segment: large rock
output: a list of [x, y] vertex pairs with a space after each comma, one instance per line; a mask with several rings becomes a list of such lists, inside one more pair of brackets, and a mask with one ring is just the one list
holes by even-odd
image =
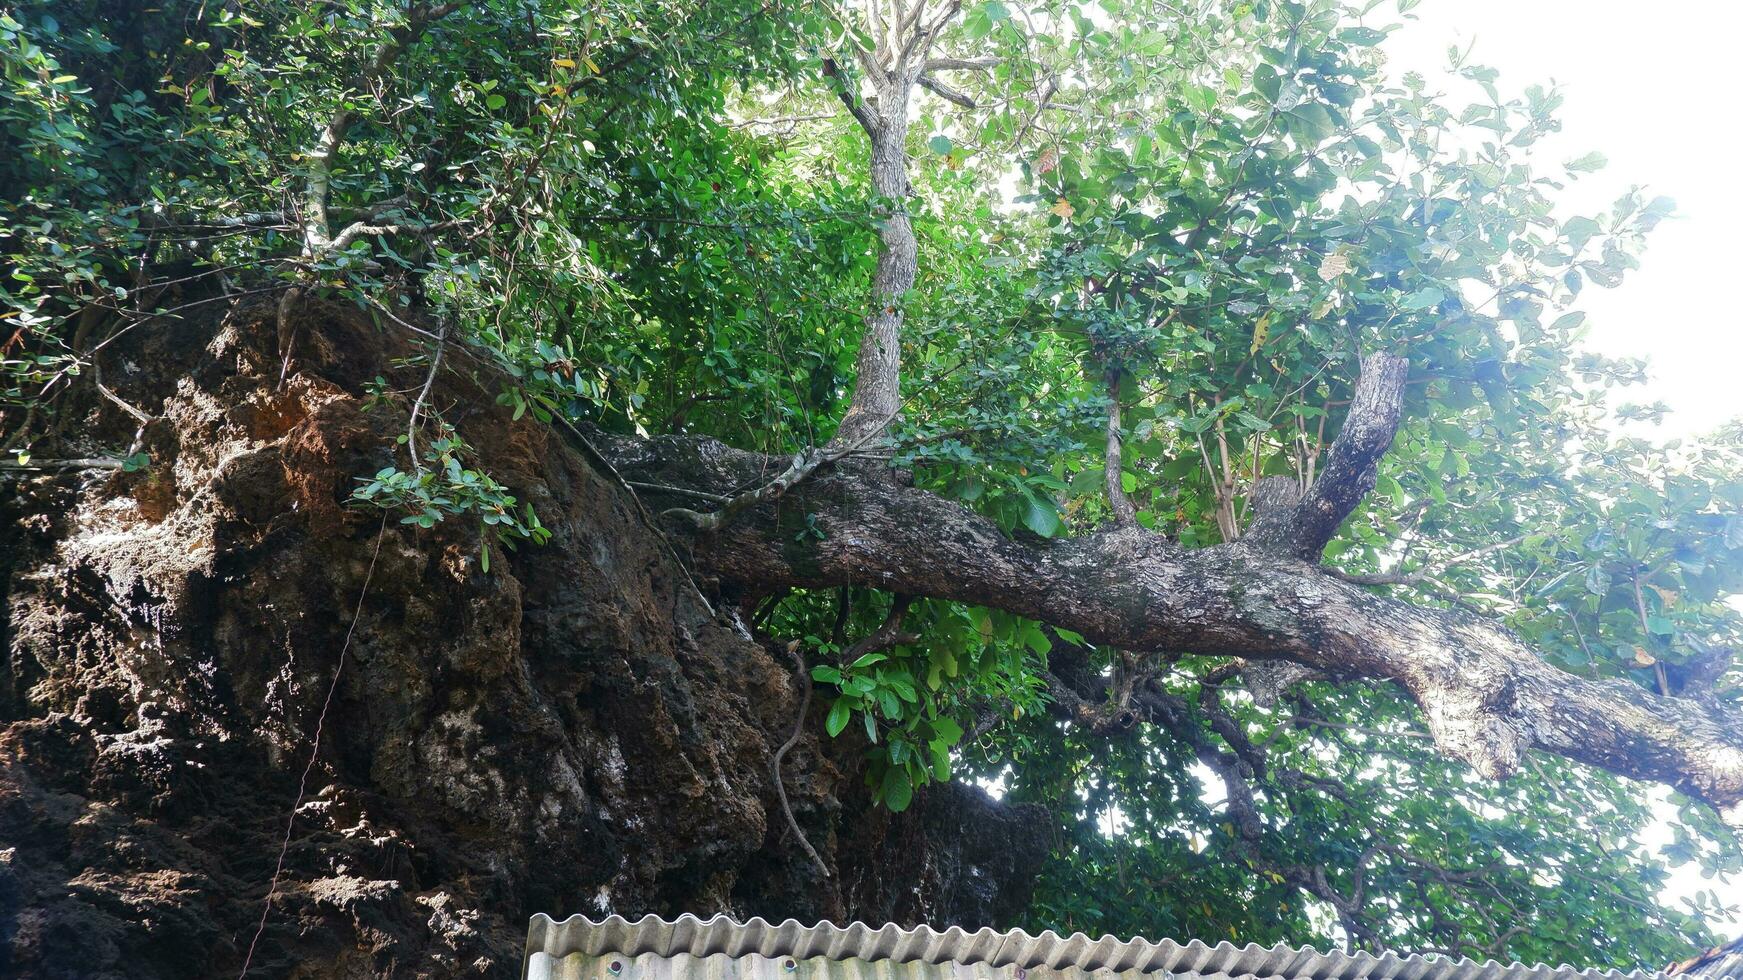
[[[370, 378], [416, 389], [425, 369], [395, 360], [413, 352], [346, 310], [306, 302], [280, 321], [273, 303], [234, 311], [218, 324], [158, 323], [105, 358], [106, 379], [124, 398], [159, 416], [144, 432], [153, 463], [142, 472], [86, 471], [12, 481], [0, 490], [0, 571], [8, 595], [0, 623], [9, 656], [0, 678], [0, 975], [153, 978], [235, 975], [254, 943], [252, 976], [514, 976], [528, 914], [683, 912], [1003, 925], [1021, 911], [1044, 845], [1041, 817], [962, 786], [936, 788], [899, 817], [869, 806], [856, 744], [818, 740], [816, 716], [784, 765], [796, 815], [836, 873], [822, 877], [792, 838], [775, 801], [769, 758], [792, 727], [799, 696], [785, 651], [764, 649], [729, 608], [701, 592], [633, 499], [567, 436], [496, 406], [502, 376], [455, 346], [430, 401], [478, 452], [479, 466], [531, 503], [553, 538], [481, 567], [479, 527], [465, 519], [422, 531], [344, 503], [359, 477], [390, 463], [407, 420], [407, 398], [369, 399]], [[288, 838], [276, 898], [253, 942], [317, 727], [321, 748]], [[132, 437], [132, 422], [94, 399], [84, 428], [114, 446]]]

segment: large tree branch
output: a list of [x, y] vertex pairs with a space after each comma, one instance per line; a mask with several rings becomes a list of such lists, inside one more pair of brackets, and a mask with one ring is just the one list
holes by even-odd
[[1400, 418], [1409, 362], [1389, 353], [1375, 353], [1366, 357], [1343, 426], [1328, 450], [1323, 468], [1305, 494], [1291, 506], [1279, 506], [1280, 500], [1261, 510], [1258, 518], [1242, 539], [1249, 548], [1315, 561], [1327, 543], [1375, 484], [1378, 464], [1393, 441]]
[[[815, 588], [854, 584], [993, 607], [1067, 628], [1099, 644], [1140, 651], [1176, 651], [1283, 659], [1341, 676], [1395, 680], [1421, 707], [1438, 748], [1493, 778], [1516, 772], [1526, 750], [1543, 749], [1626, 776], [1666, 783], [1710, 803], [1734, 826], [1743, 826], [1743, 713], [1726, 706], [1652, 694], [1628, 682], [1583, 680], [1549, 665], [1506, 628], [1461, 610], [1417, 607], [1335, 579], [1308, 561], [1240, 544], [1188, 551], [1140, 529], [1126, 528], [1059, 541], [1017, 541], [955, 503], [858, 472], [846, 463], [820, 470], [778, 501], [749, 508], [736, 522], [697, 542], [696, 559], [729, 588], [751, 595], [785, 587]], [[706, 440], [673, 437], [649, 441], [618, 440], [607, 451], [619, 468], [646, 482], [722, 493], [751, 482], [771, 465], [766, 459]], [[1354, 466], [1379, 437], [1347, 440], [1333, 473]], [[1307, 526], [1322, 527], [1334, 514], [1308, 514]], [[1300, 507], [1319, 506], [1311, 494]]]

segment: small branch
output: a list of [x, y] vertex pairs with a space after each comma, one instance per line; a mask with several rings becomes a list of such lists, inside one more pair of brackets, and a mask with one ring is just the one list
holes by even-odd
[[354, 120], [352, 112], [344, 103], [346, 93], [367, 89], [380, 80], [404, 50], [418, 39], [430, 25], [464, 6], [459, 0], [433, 5], [415, 5], [410, 8], [405, 24], [390, 30], [364, 69], [348, 81], [339, 94], [341, 104], [320, 133], [314, 150], [309, 154], [310, 164], [306, 183], [303, 227], [305, 250], [310, 256], [322, 254], [334, 248], [328, 209], [334, 160]]
[[777, 499], [808, 476], [829, 459], [830, 454], [817, 447], [809, 447], [795, 455], [786, 469], [772, 480], [757, 489], [735, 496], [719, 509], [706, 514], [680, 508], [665, 511], [663, 516], [673, 516], [687, 519], [698, 531], [706, 533], [720, 530], [745, 510], [766, 501]]
[[924, 71], [928, 73], [939, 71], [966, 70], [987, 71], [1002, 63], [1003, 59], [996, 57], [988, 56], [975, 58], [952, 58], [948, 57], [928, 58], [924, 65]]
[[816, 865], [824, 878], [831, 876], [827, 865], [816, 851], [799, 825], [793, 812], [785, 789], [781, 771], [782, 763], [786, 755], [798, 742], [802, 735], [813, 691], [813, 687], [808, 668], [798, 650], [799, 642], [793, 640], [788, 649], [795, 663], [796, 675], [802, 686], [802, 695], [794, 728], [790, 736], [776, 751], [771, 762], [773, 781], [782, 810], [790, 827], [803, 849]]
[[95, 385], [100, 394], [105, 398], [133, 417], [143, 425], [155, 420], [155, 417], [141, 410], [122, 399], [99, 380]]
[[1414, 585], [1426, 579], [1436, 572], [1460, 565], [1482, 556], [1516, 545], [1524, 541], [1529, 535], [1521, 534], [1503, 541], [1497, 542], [1456, 555], [1435, 566], [1426, 567], [1407, 573], [1387, 573], [1363, 575], [1346, 573], [1332, 568], [1323, 569], [1329, 574], [1346, 582], [1363, 585]]
[[881, 131], [882, 123], [865, 105], [856, 92], [852, 90], [852, 79], [842, 73], [833, 58], [825, 57], [822, 63], [822, 71], [839, 98], [869, 136], [875, 137]]
[[844, 651], [841, 657], [842, 662], [849, 663], [868, 653], [876, 652], [900, 644], [916, 642], [919, 637], [915, 634], [901, 631], [905, 615], [915, 597], [899, 593], [894, 595], [891, 607], [883, 623]]
[[655, 493], [667, 493], [693, 497], [721, 503], [730, 502], [733, 498], [729, 496], [675, 486], [626, 480], [626, 485], [639, 490], [645, 490]]
[[718, 531], [745, 511], [759, 504], [777, 499], [825, 464], [853, 455], [883, 431], [882, 424], [849, 445], [835, 448], [808, 447], [795, 455], [787, 468], [772, 480], [758, 488], [735, 496], [719, 509], [705, 514], [681, 508], [665, 511], [662, 515], [685, 519], [699, 531], [705, 533]]
[[917, 81], [923, 87], [944, 99], [965, 109], [972, 110], [977, 109], [977, 104], [974, 99], [965, 94], [946, 85], [929, 74], [922, 74]]
[[74, 458], [70, 459], [32, 461], [31, 463], [0, 462], [0, 472], [59, 472], [83, 470], [122, 470], [126, 464], [123, 460], [111, 458]]
[[461, 223], [457, 221], [445, 221], [427, 224], [410, 222], [402, 224], [387, 224], [381, 225], [371, 224], [365, 221], [358, 221], [348, 225], [326, 245], [326, 252], [338, 252], [346, 249], [359, 238], [366, 236], [386, 236], [400, 234], [406, 232], [425, 234], [452, 229]]
[[38, 410], [38, 403], [33, 401], [27, 407], [23, 419], [0, 446], [0, 457], [8, 454], [21, 444], [27, 447], [29, 444], [27, 440], [29, 431], [36, 418]]
[[448, 327], [445, 322], [436, 337], [436, 348], [430, 368], [419, 394], [413, 404], [409, 418], [407, 434], [408, 449], [415, 472], [421, 475], [423, 471], [423, 465], [417, 451], [416, 435], [421, 414], [441, 365], [445, 348]]
[[1107, 497], [1117, 525], [1123, 527], [1135, 524], [1135, 507], [1123, 488], [1123, 462], [1121, 428], [1121, 413], [1118, 392], [1120, 377], [1119, 369], [1110, 367], [1106, 374], [1109, 402], [1107, 413], [1104, 465], [1104, 480]]

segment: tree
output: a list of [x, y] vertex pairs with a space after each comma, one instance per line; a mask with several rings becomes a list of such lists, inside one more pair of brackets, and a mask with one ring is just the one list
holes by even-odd
[[[1616, 436], [1609, 420], [1661, 413], [1608, 400], [1643, 368], [1577, 352], [1582, 288], [1617, 285], [1670, 202], [1632, 193], [1602, 217], [1561, 216], [1552, 191], [1603, 163], [1596, 155], [1547, 168], [1531, 154], [1561, 99], [1540, 87], [1507, 98], [1490, 70], [1456, 61], [1452, 81], [1475, 99], [1459, 110], [1425, 78], [1386, 78], [1383, 14], [1326, 1], [1189, 4], [874, 0], [866, 4], [351, 4], [200, 13], [166, 66], [150, 40], [103, 32], [104, 5], [8, 13], [6, 126], [28, 152], [9, 166], [8, 447], [27, 468], [66, 443], [65, 420], [112, 400], [96, 371], [106, 339], [175, 311], [170, 289], [196, 279], [216, 303], [252, 289], [298, 298], [329, 291], [429, 339], [428, 377], [454, 343], [507, 366], [521, 380], [501, 400], [552, 424], [580, 424], [726, 599], [722, 612], [797, 643], [827, 697], [826, 730], [865, 727], [881, 800], [899, 810], [926, 781], [977, 773], [1056, 809], [1066, 833], [1036, 916], [1071, 927], [1262, 941], [1342, 934], [1356, 943], [1559, 960], [1667, 959], [1703, 934], [1697, 918], [1658, 903], [1665, 858], [1736, 872], [1743, 856], [1716, 818], [1743, 823], [1743, 727], [1729, 655], [1743, 626], [1725, 600], [1743, 586], [1743, 428], [1685, 447]], [[483, 546], [538, 538], [536, 517], [495, 486], [453, 477], [420, 429], [441, 416], [416, 393], [405, 463], [359, 491], [425, 525], [462, 513], [484, 514]], [[1665, 784], [1690, 800], [1669, 855], [1647, 854], [1632, 838], [1649, 814], [1640, 787], [1614, 777]]]

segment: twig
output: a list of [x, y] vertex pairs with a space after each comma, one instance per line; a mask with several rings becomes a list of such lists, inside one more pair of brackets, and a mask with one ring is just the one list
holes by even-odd
[[705, 514], [682, 508], [666, 510], [662, 515], [682, 518], [704, 533], [718, 531], [746, 510], [759, 504], [779, 498], [822, 466], [858, 453], [863, 446], [882, 434], [888, 422], [888, 417], [883, 424], [874, 427], [850, 445], [838, 448], [807, 447], [795, 455], [787, 468], [766, 484], [731, 498], [720, 509]]
[[1365, 575], [1352, 574], [1329, 568], [1324, 570], [1333, 577], [1353, 584], [1366, 585], [1409, 585], [1418, 583], [1429, 577], [1433, 572], [1447, 569], [1493, 552], [1519, 544], [1529, 536], [1522, 534], [1503, 541], [1497, 542], [1456, 555], [1435, 566], [1425, 567], [1409, 573], [1388, 573]]
[[628, 486], [640, 490], [645, 490], [656, 493], [667, 493], [690, 496], [717, 502], [729, 502], [732, 498], [728, 496], [689, 488], [636, 481], [625, 481]]
[[111, 390], [100, 382], [96, 382], [96, 387], [100, 394], [143, 424], [153, 421], [154, 417], [132, 405], [119, 397]]
[[796, 676], [802, 684], [802, 695], [794, 728], [790, 736], [775, 752], [771, 764], [774, 785], [784, 814], [790, 828], [794, 833], [803, 849], [816, 865], [824, 878], [831, 876], [827, 865], [814, 848], [799, 825], [791, 808], [782, 778], [781, 767], [785, 756], [799, 741], [803, 732], [813, 691], [813, 686], [808, 669], [799, 650], [799, 642], [795, 640], [789, 644], [788, 649], [796, 664]]
[[0, 462], [0, 471], [33, 472], [68, 471], [90, 469], [117, 470], [123, 469], [125, 465], [123, 460], [104, 457], [33, 461], [29, 463]]
[[423, 472], [423, 466], [417, 451], [416, 436], [420, 416], [440, 367], [442, 360], [449, 326], [445, 322], [437, 333], [435, 353], [427, 376], [420, 392], [413, 404], [410, 414], [407, 433], [408, 449], [414, 469], [421, 476]]

